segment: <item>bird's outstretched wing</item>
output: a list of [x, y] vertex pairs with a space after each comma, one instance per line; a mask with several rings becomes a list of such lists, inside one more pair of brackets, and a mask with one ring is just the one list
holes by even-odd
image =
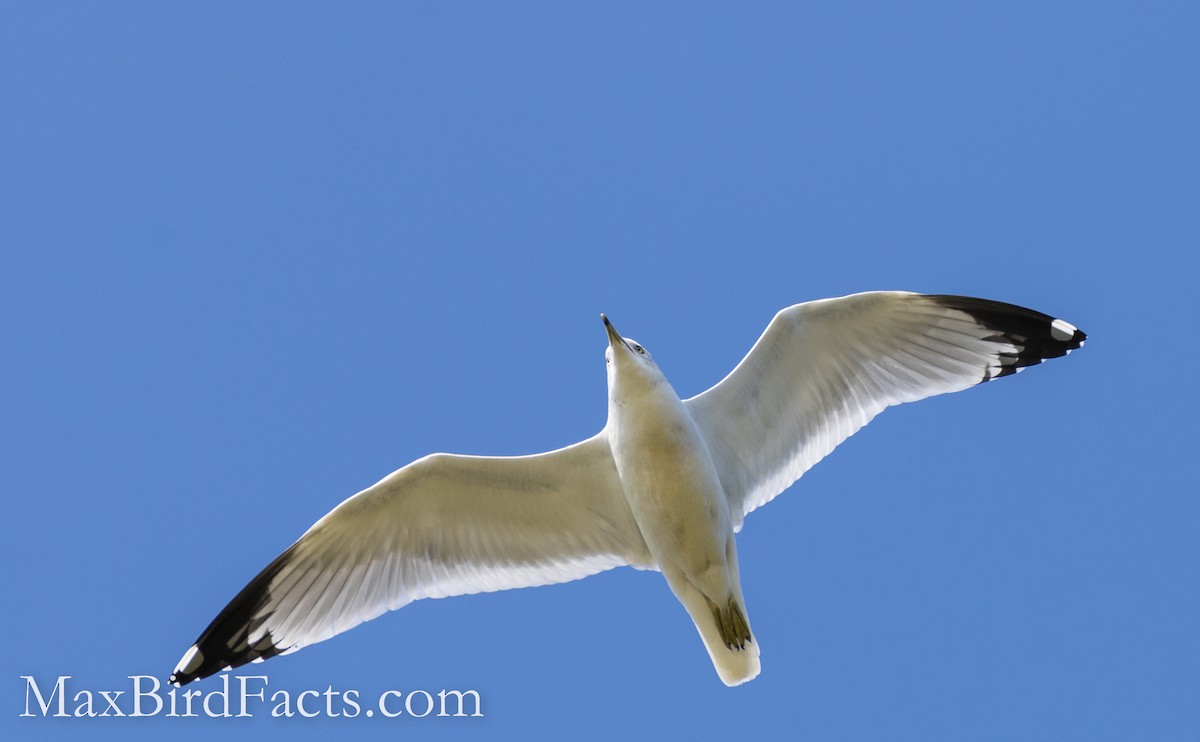
[[477, 457], [435, 454], [416, 461], [341, 503], [263, 570], [218, 615], [179, 662], [170, 682], [181, 685], [225, 669], [295, 650], [333, 636], [413, 600], [564, 582], [625, 564], [646, 562], [646, 548], [621, 490], [607, 440], [603, 434], [550, 453], [520, 457]]
[[894, 292], [871, 292], [795, 305], [779, 312], [747, 355], [723, 381], [685, 403], [706, 439], [739, 529], [743, 516], [779, 494], [822, 458], [888, 406], [964, 389], [1080, 348], [1087, 337], [1072, 325], [1038, 312], [1008, 304], [965, 297]]

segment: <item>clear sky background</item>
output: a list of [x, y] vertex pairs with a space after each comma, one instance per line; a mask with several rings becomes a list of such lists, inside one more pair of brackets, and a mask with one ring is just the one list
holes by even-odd
[[[1200, 736], [1195, 382], [1200, 186], [1199, 11], [1194, 3], [238, 3], [60, 3], [5, 3], [0, 12], [0, 436], [4, 601], [0, 737], [19, 738], [323, 739], [648, 738], [953, 739], [1194, 739]], [[435, 719], [244, 719], [22, 719], [26, 676], [72, 675], [70, 690], [129, 689], [128, 675], [166, 675], [209, 620], [260, 568], [341, 499], [429, 451], [521, 455], [590, 437], [606, 420], [601, 310], [651, 350], [681, 396], [696, 394], [727, 374], [780, 307], [855, 291], [892, 288], [983, 296], [1033, 307], [1075, 323], [1091, 335], [1084, 350], [1011, 379], [887, 412], [748, 521], [739, 542], [746, 599], [763, 652], [763, 675], [734, 690], [720, 684], [690, 621], [658, 574], [621, 569], [567, 585], [416, 603], [332, 640], [260, 666], [273, 690], [478, 689], [485, 719]]]

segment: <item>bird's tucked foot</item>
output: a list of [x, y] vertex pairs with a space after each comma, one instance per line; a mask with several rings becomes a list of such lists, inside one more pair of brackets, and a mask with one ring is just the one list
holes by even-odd
[[726, 647], [732, 650], [745, 650], [745, 644], [752, 642], [752, 637], [746, 620], [742, 611], [735, 598], [730, 595], [725, 606], [720, 606], [708, 599], [708, 603], [720, 632], [723, 641]]

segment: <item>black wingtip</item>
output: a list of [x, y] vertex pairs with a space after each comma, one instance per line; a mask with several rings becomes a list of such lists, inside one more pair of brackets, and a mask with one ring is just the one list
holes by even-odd
[[287, 648], [276, 646], [268, 632], [251, 645], [249, 636], [258, 629], [267, 616], [260, 616], [262, 606], [270, 599], [269, 587], [272, 580], [293, 557], [294, 546], [282, 553], [245, 586], [215, 618], [181, 659], [168, 680], [172, 685], [182, 686], [199, 679], [258, 660], [264, 660], [282, 653]]
[[994, 333], [993, 339], [1015, 347], [1016, 353], [1002, 353], [999, 357], [999, 369], [980, 380], [985, 381], [1013, 374], [1026, 367], [1038, 364], [1046, 360], [1063, 356], [1083, 346], [1088, 336], [1069, 322], [1026, 308], [1001, 302], [953, 295], [931, 295], [927, 297], [939, 305], [966, 313], [979, 325]]

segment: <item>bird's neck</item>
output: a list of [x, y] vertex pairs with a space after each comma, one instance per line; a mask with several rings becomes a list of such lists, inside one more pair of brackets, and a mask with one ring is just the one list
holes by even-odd
[[670, 384], [661, 376], [654, 378], [642, 375], [612, 378], [609, 387], [609, 428], [643, 428], [660, 424], [670, 425], [688, 414], [681, 401]]

